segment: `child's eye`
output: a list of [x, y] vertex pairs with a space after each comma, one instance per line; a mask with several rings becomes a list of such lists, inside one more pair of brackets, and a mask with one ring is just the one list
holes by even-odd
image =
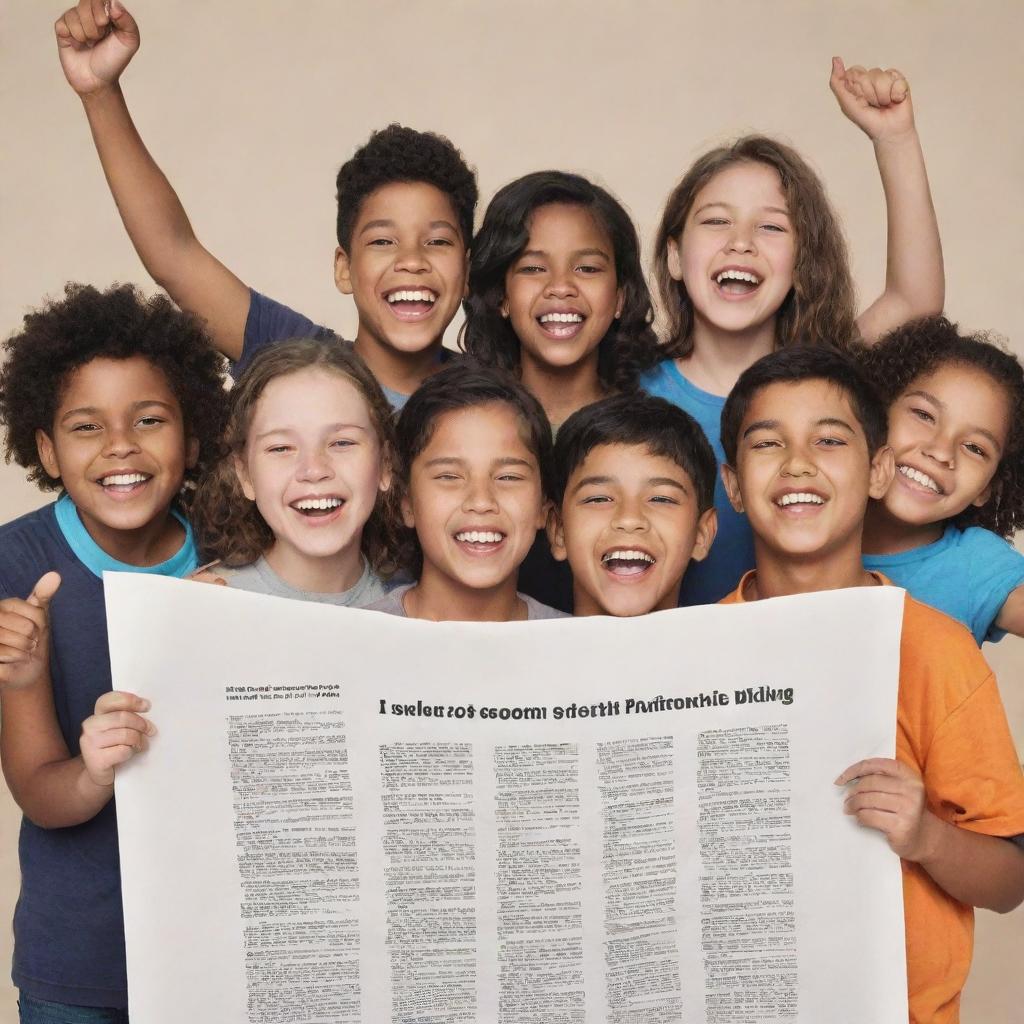
[[455, 246], [454, 240], [444, 237], [435, 238], [429, 239], [426, 244], [429, 246]]
[[521, 474], [509, 473], [505, 474], [501, 474], [497, 479], [504, 482], [520, 482], [526, 479]]
[[267, 448], [266, 451], [271, 454], [279, 454], [291, 451], [291, 447], [287, 445], [275, 445]]
[[340, 448], [346, 448], [355, 446], [356, 442], [352, 440], [342, 438], [331, 442], [331, 447]]
[[598, 495], [591, 495], [581, 499], [581, 504], [585, 505], [590, 504], [610, 503], [612, 500], [610, 496], [597, 494]]
[[967, 442], [964, 446], [966, 450], [976, 455], [986, 459], [988, 458], [988, 452], [978, 444], [971, 442]]
[[730, 222], [725, 218], [719, 217], [707, 217], [700, 221], [701, 224], [713, 226], [721, 226], [726, 225]]
[[166, 421], [160, 417], [156, 416], [144, 416], [138, 421], [138, 425], [147, 426], [152, 426], [161, 424]]
[[846, 446], [845, 440], [835, 437], [824, 437], [819, 439], [817, 443], [822, 446], [829, 447], [835, 447]]
[[668, 495], [654, 495], [649, 499], [653, 503], [678, 505], [679, 501], [673, 497]]
[[93, 432], [101, 429], [98, 424], [90, 423], [80, 423], [82, 424], [77, 424], [71, 428], [71, 432]]
[[447, 482], [459, 480], [457, 474], [451, 473], [438, 473], [433, 478], [434, 480]]
[[516, 272], [523, 274], [532, 274], [543, 273], [546, 268], [542, 266], [534, 264], [526, 264], [518, 267]]
[[761, 224], [762, 229], [767, 231], [779, 233], [786, 233], [786, 229], [784, 226], [772, 223], [767, 223], [762, 225]]
[[600, 266], [588, 264], [584, 264], [576, 267], [576, 272], [587, 274], [597, 274], [602, 272], [604, 268]]
[[911, 413], [923, 421], [929, 423], [935, 423], [935, 418], [931, 413], [925, 409], [914, 407], [910, 408]]
[[780, 446], [780, 442], [773, 439], [767, 439], [755, 442], [751, 446], [751, 450], [764, 449]]
[[389, 238], [376, 238], [368, 241], [368, 246], [375, 247], [386, 247], [393, 244], [393, 240]]

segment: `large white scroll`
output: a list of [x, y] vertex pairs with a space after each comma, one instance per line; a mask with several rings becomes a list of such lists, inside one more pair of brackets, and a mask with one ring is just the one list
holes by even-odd
[[350, 1024], [577, 1024], [750, 1024], [754, 1022], [904, 1023], [907, 1016], [900, 867], [883, 838], [844, 816], [835, 777], [858, 758], [894, 754], [902, 590], [870, 588], [736, 606], [670, 611], [633, 620], [591, 619], [509, 624], [435, 624], [279, 599], [143, 575], [105, 576], [114, 684], [149, 697], [159, 733], [149, 750], [118, 772], [117, 787], [131, 1017], [145, 1024]]

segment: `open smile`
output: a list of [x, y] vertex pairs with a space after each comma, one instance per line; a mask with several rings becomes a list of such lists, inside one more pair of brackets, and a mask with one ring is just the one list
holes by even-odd
[[722, 297], [730, 301], [742, 300], [756, 293], [762, 282], [762, 277], [747, 268], [731, 267], [717, 272], [712, 277], [717, 293]]
[[635, 582], [647, 576], [653, 569], [657, 560], [651, 553], [638, 548], [614, 548], [601, 555], [601, 566], [606, 573], [618, 581], [627, 582]]
[[485, 556], [490, 555], [502, 549], [507, 538], [505, 533], [493, 530], [472, 529], [458, 531], [454, 535], [454, 539], [459, 549], [473, 556]]
[[426, 288], [398, 288], [384, 293], [384, 299], [393, 315], [398, 319], [404, 322], [415, 322], [425, 319], [432, 312], [439, 297], [437, 292]]
[[346, 502], [341, 496], [332, 495], [328, 496], [307, 496], [290, 503], [289, 507], [306, 520], [316, 521], [320, 524], [338, 518]]
[[933, 478], [923, 472], [905, 464], [900, 464], [895, 467], [904, 480], [909, 482], [906, 488], [916, 493], [927, 494], [933, 496], [945, 496], [945, 491]]
[[549, 337], [555, 340], [567, 340], [573, 338], [581, 331], [586, 318], [583, 314], [577, 311], [572, 310], [563, 312], [553, 311], [539, 315], [536, 319], [542, 331]]
[[808, 491], [788, 491], [773, 498], [773, 503], [787, 514], [798, 516], [815, 514], [826, 504], [828, 499], [816, 492]]
[[116, 500], [122, 500], [132, 497], [141, 492], [152, 478], [152, 474], [137, 472], [120, 472], [108, 474], [96, 481], [105, 495]]

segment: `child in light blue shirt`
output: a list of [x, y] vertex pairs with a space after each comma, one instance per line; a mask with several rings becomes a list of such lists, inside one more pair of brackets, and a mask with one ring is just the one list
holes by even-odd
[[889, 408], [889, 445], [894, 449], [897, 473], [886, 495], [869, 508], [864, 537], [864, 567], [883, 573], [914, 596], [966, 624], [978, 643], [1000, 640], [1007, 631], [1024, 636], [1024, 557], [1006, 541], [1024, 522], [1024, 371], [1016, 358], [979, 335], [963, 335], [945, 317], [930, 317], [903, 325], [862, 357]]

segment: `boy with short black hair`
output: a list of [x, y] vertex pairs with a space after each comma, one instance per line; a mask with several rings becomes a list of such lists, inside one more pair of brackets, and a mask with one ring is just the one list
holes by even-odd
[[[360, 318], [354, 348], [372, 370], [395, 409], [441, 363], [443, 333], [457, 312], [466, 291], [467, 257], [477, 196], [475, 176], [451, 142], [435, 134], [392, 125], [372, 135], [338, 173], [338, 247], [335, 254], [335, 284], [342, 293], [352, 295]], [[243, 369], [256, 351], [268, 344], [301, 336], [336, 341], [333, 331], [250, 289], [199, 242], [175, 192], [140, 140], [120, 89], [119, 78], [139, 47], [139, 28], [119, 0], [82, 0], [58, 19], [55, 28], [62, 67], [69, 83], [82, 100], [102, 165], [130, 239], [149, 273], [181, 307], [203, 317], [215, 345]]]
[[[902, 861], [911, 1022], [955, 1022], [971, 956], [974, 905], [1007, 912], [1024, 900], [1024, 782], [993, 674], [964, 626], [907, 596], [904, 604], [895, 759], [872, 758], [850, 766], [835, 782], [849, 787], [845, 808], [864, 826], [880, 830]], [[884, 495], [894, 473], [893, 451], [885, 446], [885, 409], [857, 368], [840, 354], [820, 348], [783, 349], [762, 359], [741, 376], [722, 411], [722, 439], [728, 461], [722, 472], [732, 504], [749, 516], [755, 539], [756, 565], [725, 604], [844, 587], [886, 584], [885, 577], [865, 571], [861, 561], [861, 537], [868, 498]]]
[[658, 398], [637, 394], [621, 394], [578, 409], [559, 429], [555, 451], [554, 509], [549, 524], [549, 538], [555, 559], [568, 561], [572, 570], [574, 615], [632, 616], [676, 607], [679, 587], [689, 561], [704, 559], [715, 536], [716, 520], [713, 501], [716, 462], [712, 449], [697, 422], [677, 406]]

